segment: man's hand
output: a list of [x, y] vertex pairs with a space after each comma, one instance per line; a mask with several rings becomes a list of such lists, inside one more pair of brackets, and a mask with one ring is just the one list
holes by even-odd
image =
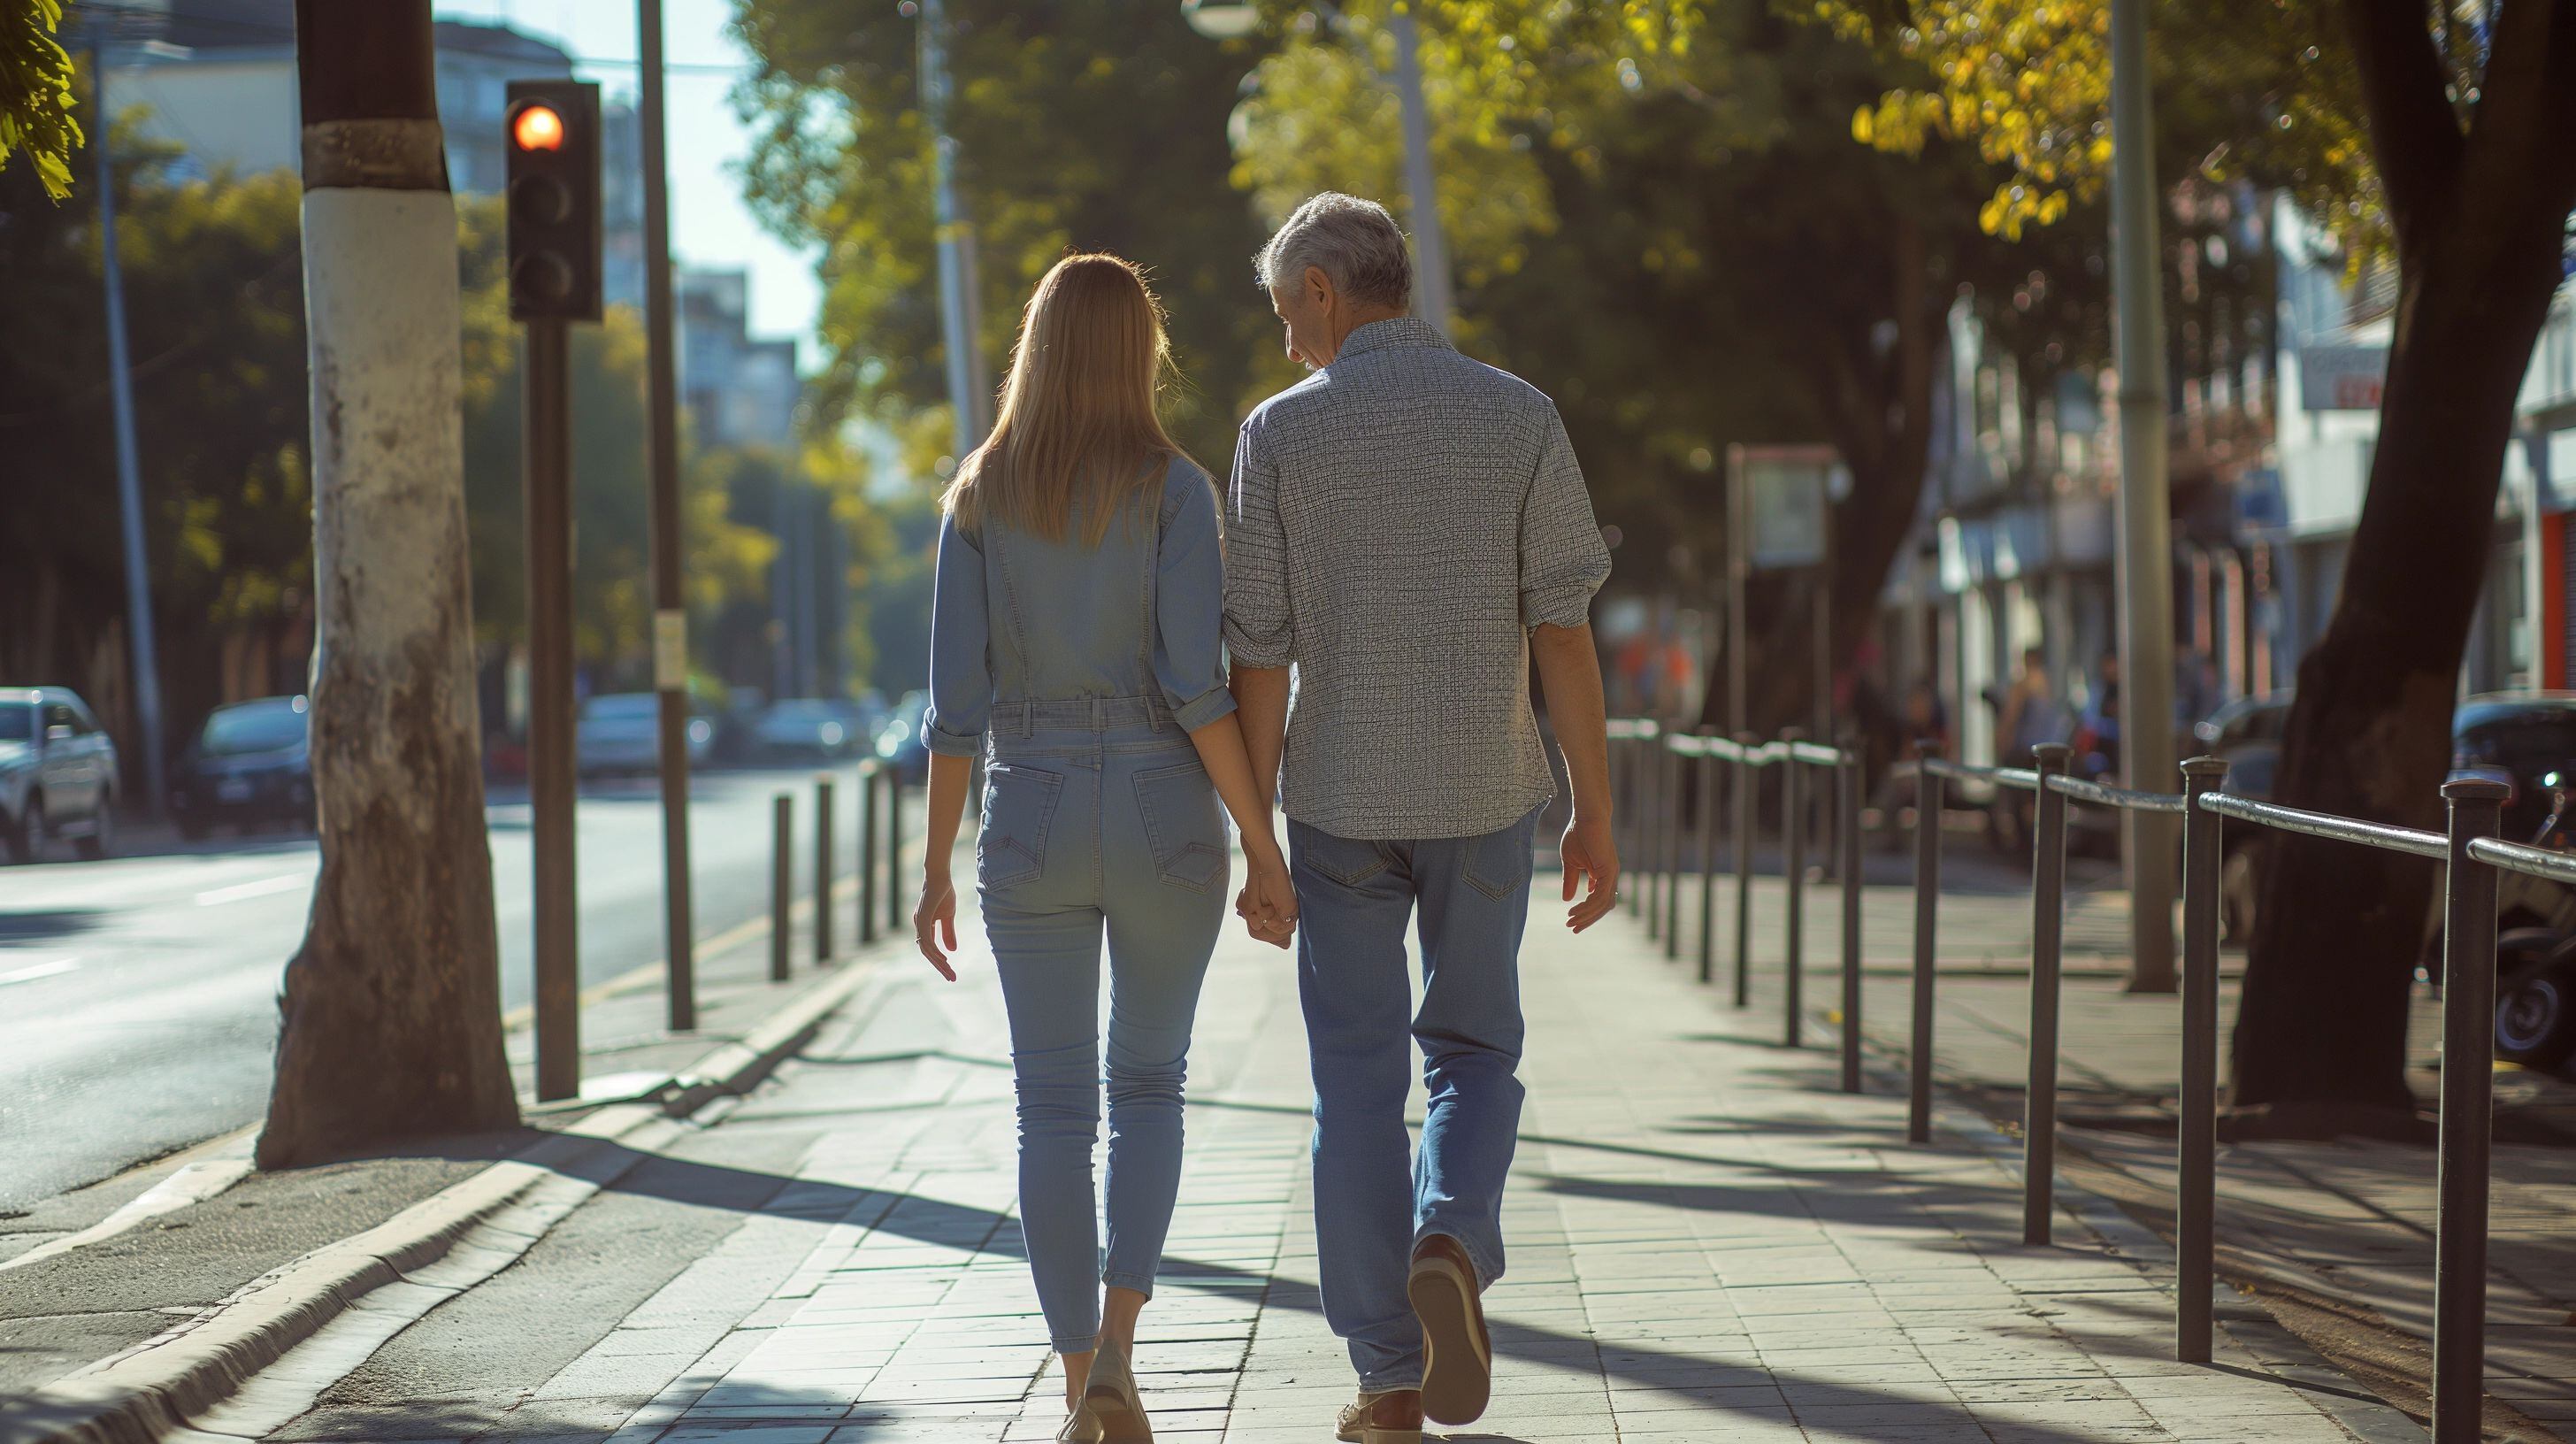
[[959, 949], [955, 929], [956, 895], [947, 873], [942, 869], [925, 871], [920, 900], [912, 916], [917, 945], [925, 958], [946, 979], [953, 982], [957, 977], [949, 958]]
[[[1619, 862], [1608, 819], [1577, 812], [1567, 827], [1561, 843], [1563, 901], [1570, 903], [1566, 926], [1580, 934], [1616, 907]], [[1578, 877], [1587, 879], [1581, 898], [1578, 902]]]
[[1285, 949], [1292, 938], [1297, 914], [1297, 904], [1290, 875], [1284, 866], [1265, 867], [1256, 862], [1249, 868], [1246, 882], [1237, 899], [1237, 911], [1254, 939]]

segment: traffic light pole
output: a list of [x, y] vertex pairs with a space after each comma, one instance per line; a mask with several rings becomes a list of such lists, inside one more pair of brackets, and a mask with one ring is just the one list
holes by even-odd
[[527, 611], [530, 657], [529, 779], [533, 826], [537, 1098], [542, 1102], [578, 1096], [580, 1082], [574, 810], [576, 770], [572, 675], [570, 469], [567, 321], [534, 317], [527, 321], [524, 396]]
[[650, 554], [654, 603], [655, 686], [659, 695], [658, 726], [660, 785], [664, 827], [668, 1025], [675, 1032], [695, 1028], [693, 933], [688, 818], [689, 785], [686, 627], [682, 587], [673, 299], [669, 239], [663, 19], [661, 0], [638, 0], [647, 338], [650, 481]]

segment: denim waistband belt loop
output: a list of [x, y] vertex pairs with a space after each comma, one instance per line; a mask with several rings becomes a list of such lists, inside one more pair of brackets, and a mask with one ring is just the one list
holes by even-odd
[[1139, 727], [1162, 729], [1175, 726], [1168, 704], [1158, 695], [1120, 697], [1085, 697], [1004, 702], [996, 706], [996, 723], [1009, 719], [1017, 736], [1025, 738], [1042, 731], [1069, 731], [1099, 733]]

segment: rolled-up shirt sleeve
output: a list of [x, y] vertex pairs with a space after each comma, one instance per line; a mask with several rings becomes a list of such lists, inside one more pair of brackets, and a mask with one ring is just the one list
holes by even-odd
[[1282, 668], [1293, 662], [1296, 646], [1295, 625], [1288, 585], [1286, 543], [1278, 508], [1277, 475], [1261, 452], [1258, 415], [1240, 432], [1230, 493], [1224, 583], [1223, 638], [1236, 664], [1256, 668]]
[[1237, 704], [1228, 690], [1220, 619], [1226, 578], [1217, 503], [1212, 483], [1196, 467], [1175, 466], [1162, 509], [1156, 565], [1156, 635], [1153, 658], [1156, 679], [1177, 725], [1192, 732], [1233, 712]]
[[1609, 553], [1591, 508], [1586, 485], [1560, 418], [1552, 406], [1546, 408], [1539, 461], [1523, 503], [1520, 528], [1520, 609], [1524, 629], [1547, 625], [1573, 629], [1588, 622], [1591, 599], [1610, 575]]
[[929, 706], [922, 721], [924, 741], [931, 753], [972, 757], [981, 751], [993, 707], [993, 686], [989, 652], [990, 634], [984, 556], [951, 515], [943, 520], [938, 543], [932, 622]]

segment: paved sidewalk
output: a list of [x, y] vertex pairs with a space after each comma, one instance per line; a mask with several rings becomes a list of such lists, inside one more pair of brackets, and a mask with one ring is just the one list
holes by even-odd
[[[2218, 1261], [2223, 1274], [2288, 1304], [2303, 1331], [2383, 1393], [2420, 1407], [2432, 1333], [2434, 1153], [2427, 1144], [2351, 1138], [2328, 1141], [2224, 1141], [2219, 1151]], [[2104, 865], [2069, 897], [2069, 950], [2060, 1047], [2061, 1173], [2167, 1229], [2175, 1183], [2172, 1128], [2180, 1050], [2180, 998], [2125, 992], [2127, 900]], [[2576, 1146], [2526, 1140], [2576, 1125], [2576, 1089], [2567, 1080], [2497, 1064], [2498, 1142], [2492, 1165], [2488, 1358], [2491, 1424], [2528, 1439], [2576, 1432]], [[1971, 855], [1970, 891], [1942, 896], [1935, 1068], [1942, 1085], [2004, 1129], [2018, 1129], [2027, 1064], [2030, 913], [2028, 882]], [[1895, 1064], [1908, 1047], [1912, 891], [1902, 864], [1872, 866], [1864, 901], [1864, 1031], [1876, 1058]], [[1727, 1031], [1765, 1041], [1782, 1035], [1783, 883], [1757, 878], [1751, 1007], [1717, 1013]], [[1837, 885], [1809, 883], [1806, 1035], [1812, 1047], [1832, 1047], [1840, 986]], [[2428, 1110], [2437, 1096], [2441, 999], [2419, 986], [2413, 1005], [2410, 1079]], [[1720, 992], [1732, 976], [1732, 889], [1722, 876], [1714, 908]], [[1697, 879], [1684, 883], [1680, 971], [1696, 975]], [[2232, 1028], [2243, 957], [2222, 955], [2221, 1038]]]
[[[2054, 1250], [2018, 1244], [2018, 1191], [2000, 1142], [1964, 1111], [1932, 1149], [1905, 1148], [1899, 1100], [1832, 1094], [1829, 1060], [1726, 1037], [1715, 1001], [1657, 960], [1625, 918], [1570, 940], [1542, 907], [1525, 958], [1532, 1094], [1507, 1221], [1513, 1268], [1488, 1296], [1502, 1368], [1496, 1408], [1460, 1439], [1587, 1444], [1620, 1439], [1965, 1441], [2264, 1440], [2271, 1444], [2422, 1436], [2392, 1410], [2362, 1400], [2265, 1330], [2222, 1341], [2222, 1368], [2183, 1368], [2166, 1359], [2171, 1305], [2153, 1238], [2096, 1207], [2099, 1229], [2070, 1217]], [[525, 1437], [548, 1405], [657, 1391], [613, 1439], [778, 1444], [1047, 1439], [1061, 1399], [1018, 1252], [1007, 1046], [989, 963], [970, 948], [960, 985], [908, 970], [891, 973], [879, 1005], [827, 1035], [718, 1130], [777, 1130], [810, 1139], [787, 1182], [713, 1253], [683, 1272], [538, 1391], [519, 1427], [478, 1437]], [[1261, 1443], [1324, 1439], [1352, 1378], [1318, 1313], [1306, 1184], [1307, 1087], [1291, 960], [1230, 939], [1212, 971], [1194, 1054], [1190, 1155], [1161, 1296], [1147, 1315], [1137, 1360], [1163, 1439]]]

